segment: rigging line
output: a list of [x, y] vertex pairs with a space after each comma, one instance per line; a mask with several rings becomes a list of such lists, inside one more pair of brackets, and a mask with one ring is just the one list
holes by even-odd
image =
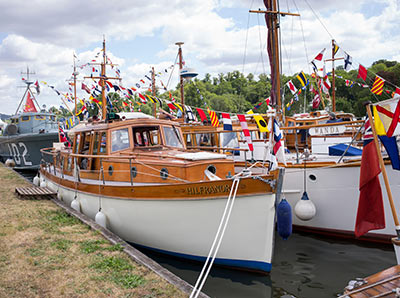
[[[245, 47], [244, 51], [243, 60], [242, 73], [244, 73], [244, 69], [246, 57], [247, 48], [248, 34], [249, 30], [250, 16], [250, 11], [248, 14], [247, 28], [245, 42]], [[252, 8], [254, 0], [252, 0], [249, 10]]]
[[170, 82], [170, 80], [171, 78], [176, 65], [179, 54], [180, 53], [177, 53], [176, 58], [174, 62], [174, 65], [172, 69], [166, 85], [167, 90]]
[[260, 51], [261, 61], [263, 69], [263, 73], [265, 74], [266, 73], [265, 70], [265, 66], [263, 56], [262, 42], [261, 35], [261, 27], [259, 18], [259, 14], [257, 14], [258, 27], [259, 39]]
[[[307, 0], [304, 0], [311, 10], [321, 24], [324, 28], [328, 34], [331, 38], [332, 39], [334, 39], [332, 34], [329, 32], [327, 28], [322, 21], [315, 12], [312, 7], [308, 2]], [[293, 1], [294, 3], [296, 2], [294, 1]]]
[[[300, 15], [299, 17], [300, 21], [300, 25], [302, 34], [303, 41], [306, 57], [307, 63], [308, 73], [310, 73], [310, 65], [309, 61], [310, 61], [308, 57], [308, 53], [306, 45], [305, 37], [304, 32], [302, 20]], [[296, 8], [298, 14], [300, 14], [298, 7], [297, 6], [295, 2], [295, 0], [293, 0], [293, 2]], [[303, 0], [306, 1], [307, 3], [307, 0]], [[307, 4], [309, 5], [308, 2]], [[317, 17], [318, 19], [318, 16]]]

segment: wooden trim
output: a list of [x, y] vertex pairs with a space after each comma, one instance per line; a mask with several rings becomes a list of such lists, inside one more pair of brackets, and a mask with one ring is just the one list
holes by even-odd
[[[85, 193], [95, 195], [101, 195], [106, 197], [122, 199], [151, 200], [198, 200], [227, 198], [229, 194], [230, 189], [233, 180], [229, 179], [210, 181], [170, 184], [143, 186], [127, 186], [103, 185], [101, 181], [95, 185], [82, 182], [77, 183], [66, 179], [62, 179], [47, 171], [42, 167], [41, 172], [47, 179], [54, 183], [59, 184], [64, 187], [68, 188], [72, 191], [76, 190]], [[270, 194], [275, 191], [270, 185], [259, 180], [250, 177], [241, 179], [237, 195], [241, 197], [257, 195]], [[259, 175], [264, 179], [277, 179], [277, 171], [272, 175]]]

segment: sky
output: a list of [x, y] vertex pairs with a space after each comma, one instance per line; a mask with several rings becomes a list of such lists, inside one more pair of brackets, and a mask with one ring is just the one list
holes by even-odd
[[[249, 13], [249, 9], [256, 10], [265, 8], [262, 0], [161, 0], [157, 1], [137, 0], [89, 0], [85, 1], [71, 0], [33, 0], [28, 3], [24, 0], [0, 1], [0, 113], [14, 114], [25, 89], [21, 72], [32, 71], [31, 79], [41, 84], [41, 93], [36, 96], [40, 105], [59, 107], [62, 101], [54, 91], [40, 82], [44, 81], [64, 93], [69, 92], [68, 81], [73, 73], [73, 53], [77, 55], [76, 65], [81, 66], [91, 61], [99, 51], [105, 37], [107, 57], [120, 69], [123, 86], [130, 87], [143, 80], [153, 66], [161, 75], [156, 78], [158, 87], [161, 81], [166, 85], [171, 75], [168, 89], [174, 89], [178, 81], [178, 69], [172, 71], [178, 48], [174, 43], [182, 42], [184, 65], [195, 69], [200, 80], [207, 72], [213, 76], [237, 70], [246, 74], [253, 73], [256, 77], [262, 73], [270, 74], [266, 45], [266, 28], [263, 14]], [[335, 39], [340, 48], [339, 55], [343, 56], [344, 51], [353, 57], [354, 70], [361, 64], [367, 67], [379, 59], [395, 60], [400, 61], [400, 21], [399, 0], [338, 0], [334, 1], [320, 0], [279, 0], [280, 11], [298, 13], [302, 16], [286, 16], [281, 18], [282, 54], [282, 73], [292, 75], [302, 71], [309, 74], [311, 70], [309, 63], [323, 48], [327, 48], [325, 59], [330, 51], [331, 40]], [[91, 67], [79, 67], [78, 86], [91, 72]], [[86, 97], [85, 92], [78, 88], [78, 97]], [[108, 68], [107, 73], [115, 77], [115, 70]], [[333, 66], [327, 62], [328, 69]]]

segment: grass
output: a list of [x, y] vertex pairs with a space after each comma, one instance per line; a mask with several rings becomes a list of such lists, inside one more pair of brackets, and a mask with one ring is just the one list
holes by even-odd
[[15, 187], [29, 186], [26, 181], [10, 170], [0, 165], [0, 222], [0, 297], [185, 297], [186, 295], [154, 273], [143, 266], [136, 263], [127, 256], [119, 244], [113, 245], [106, 240], [96, 231], [92, 230], [75, 218], [65, 212], [50, 201], [44, 200], [19, 200], [15, 195]]

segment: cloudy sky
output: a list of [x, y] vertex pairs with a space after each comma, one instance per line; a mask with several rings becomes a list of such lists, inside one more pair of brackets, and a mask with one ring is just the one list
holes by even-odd
[[[138, 0], [81, 1], [75, 0], [33, 0], [28, 3], [24, 0], [0, 1], [0, 113], [14, 114], [24, 90], [21, 72], [26, 72], [26, 67], [35, 72], [32, 79], [47, 82], [62, 92], [68, 92], [68, 81], [71, 77], [74, 51], [78, 57], [77, 66], [91, 61], [100, 50], [104, 35], [106, 39], [107, 54], [111, 61], [119, 65], [124, 86], [133, 86], [147, 74], [153, 65], [157, 71], [162, 71], [174, 63], [177, 53], [176, 41], [184, 41], [183, 54], [186, 66], [195, 68], [201, 80], [206, 72], [214, 75], [236, 70], [254, 74], [269, 73], [265, 44], [266, 28], [263, 14], [248, 14], [249, 9], [265, 9], [262, 0], [162, 0], [158, 1]], [[322, 48], [329, 47], [333, 37], [340, 47], [352, 56], [356, 69], [359, 63], [369, 67], [377, 59], [400, 60], [400, 19], [399, 0], [335, 0], [288, 0], [279, 2], [282, 11], [299, 12], [301, 17], [283, 17], [281, 21], [283, 73], [293, 74], [303, 70], [310, 74], [309, 63]], [[37, 98], [40, 104], [59, 106], [62, 102], [55, 92], [43, 85]], [[90, 68], [79, 69], [81, 78], [90, 74]], [[177, 81], [176, 70], [169, 87], [174, 88]], [[166, 84], [169, 75], [164, 73], [161, 78]], [[86, 96], [80, 90], [78, 96]]]

